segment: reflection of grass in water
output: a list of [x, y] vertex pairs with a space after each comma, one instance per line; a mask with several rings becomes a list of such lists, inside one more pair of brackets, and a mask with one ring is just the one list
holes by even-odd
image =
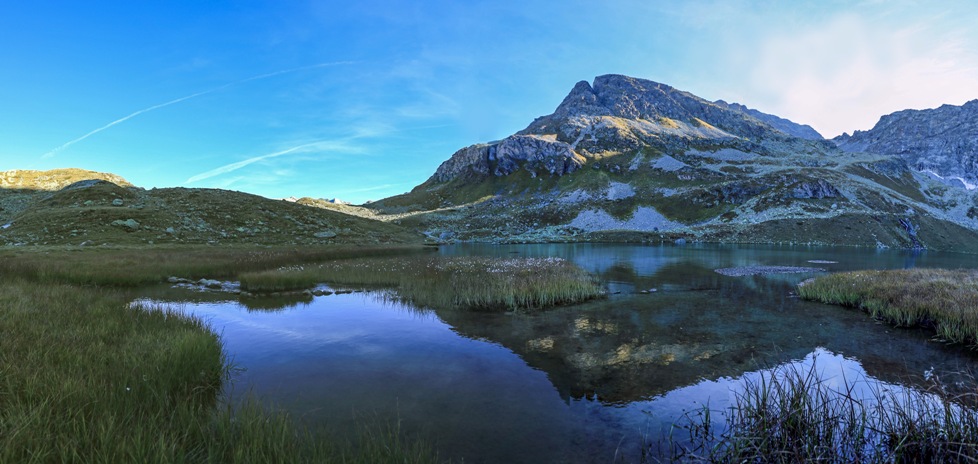
[[219, 338], [201, 321], [157, 307], [129, 307], [125, 298], [103, 290], [52, 283], [41, 284], [18, 277], [5, 277], [0, 284], [0, 462], [433, 462], [432, 453], [423, 443], [410, 442], [390, 427], [366, 428], [351, 444], [301, 429], [288, 417], [251, 404], [234, 410], [218, 406], [217, 397], [229, 371]]
[[241, 298], [239, 303], [243, 306], [250, 312], [277, 312], [295, 308], [311, 303], [313, 299], [311, 296], [300, 294], [296, 295], [291, 295], [275, 297], [265, 296], [254, 298]]
[[798, 287], [801, 297], [826, 303], [862, 308], [874, 317], [901, 327], [914, 327], [919, 326], [933, 328], [939, 338], [949, 342], [964, 343], [974, 346], [978, 341], [978, 273], [967, 270], [911, 269], [907, 270], [863, 271], [834, 274], [819, 277]]
[[382, 285], [396, 287], [403, 298], [421, 306], [441, 308], [496, 309], [530, 309], [583, 301], [599, 296], [603, 292], [591, 275], [566, 260], [553, 258], [420, 257], [336, 261], [312, 266], [293, 266], [270, 271], [245, 273], [240, 276], [242, 288], [247, 291], [280, 291], [307, 288], [321, 282], [348, 285]]
[[[672, 442], [672, 459], [720, 462], [972, 462], [978, 459], [978, 412], [966, 405], [975, 405], [978, 394], [974, 391], [965, 395], [949, 395], [935, 376], [929, 393], [907, 388], [895, 391], [875, 386], [868, 398], [856, 397], [854, 383], [845, 382], [842, 387], [833, 387], [820, 377], [814, 364], [807, 370], [791, 365], [778, 368], [756, 380], [745, 380], [742, 391], [736, 393], [734, 405], [724, 411], [711, 411], [708, 406], [687, 415], [686, 422], [677, 425], [690, 433], [686, 443]], [[717, 414], [725, 416], [725, 424], [718, 426], [711, 417]]]

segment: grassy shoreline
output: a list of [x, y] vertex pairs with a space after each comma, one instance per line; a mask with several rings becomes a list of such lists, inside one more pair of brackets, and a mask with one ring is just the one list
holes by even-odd
[[[230, 367], [218, 335], [202, 321], [160, 308], [130, 306], [126, 292], [115, 289], [159, 281], [176, 272], [205, 276], [233, 275], [238, 266], [254, 269], [276, 266], [284, 262], [342, 259], [363, 253], [363, 249], [318, 249], [308, 253], [297, 250], [223, 250], [191, 249], [130, 249], [87, 251], [50, 250], [4, 254], [0, 263], [0, 462], [414, 462], [437, 462], [436, 454], [425, 442], [402, 436], [397, 429], [385, 424], [364, 424], [354, 441], [341, 440], [297, 425], [289, 415], [260, 406], [254, 398], [244, 398], [243, 406], [232, 408], [218, 399], [222, 387], [229, 379]], [[377, 254], [414, 253], [417, 249], [370, 249]]]
[[290, 265], [376, 256], [393, 256], [432, 253], [433, 248], [417, 246], [332, 247], [270, 247], [266, 248], [244, 247], [159, 246], [155, 247], [128, 247], [103, 249], [83, 248], [38, 248], [0, 252], [0, 275], [18, 276], [40, 283], [63, 283], [115, 287], [134, 287], [163, 282], [170, 276], [190, 278], [236, 278], [241, 273], [273, 269]]
[[798, 287], [799, 296], [805, 299], [862, 309], [875, 318], [899, 327], [920, 327], [934, 330], [936, 337], [946, 342], [963, 344], [972, 349], [978, 348], [978, 272], [967, 270], [917, 269], [904, 270], [862, 271], [840, 273], [821, 276]]

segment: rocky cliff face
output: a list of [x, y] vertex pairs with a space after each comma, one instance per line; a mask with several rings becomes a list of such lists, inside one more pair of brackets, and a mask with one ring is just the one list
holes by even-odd
[[433, 179], [439, 182], [445, 182], [458, 178], [478, 178], [490, 175], [505, 176], [513, 173], [520, 169], [524, 169], [533, 177], [543, 174], [560, 176], [574, 171], [585, 163], [585, 159], [574, 151], [571, 145], [556, 140], [552, 137], [544, 137], [532, 135], [514, 135], [496, 143], [471, 145], [457, 152], [437, 169]]
[[[578, 83], [551, 114], [536, 119], [523, 130], [500, 141], [463, 148], [443, 163], [431, 178], [408, 193], [369, 204], [369, 214], [414, 227], [433, 239], [518, 242], [598, 240], [697, 240], [760, 243], [793, 243], [978, 250], [978, 196], [966, 190], [951, 188], [920, 169], [936, 168], [937, 155], [928, 156], [926, 166], [915, 158], [909, 162], [882, 149], [878, 153], [845, 152], [807, 127], [733, 103], [711, 102], [661, 83], [617, 75], [609, 75]], [[917, 128], [921, 138], [936, 140], [931, 153], [950, 146], [950, 153], [968, 152], [977, 139], [954, 132], [974, 133], [962, 115], [958, 126]], [[959, 171], [941, 170], [942, 175], [965, 175], [969, 162], [957, 158]], [[908, 141], [898, 147], [919, 146]]]
[[923, 110], [905, 110], [883, 116], [870, 131], [856, 131], [853, 135], [844, 134], [832, 140], [841, 148], [851, 152], [864, 152], [901, 157], [913, 169], [924, 172], [930, 172], [950, 183], [973, 189], [978, 185], [978, 100], [973, 100], [961, 106], [945, 105], [935, 109]]

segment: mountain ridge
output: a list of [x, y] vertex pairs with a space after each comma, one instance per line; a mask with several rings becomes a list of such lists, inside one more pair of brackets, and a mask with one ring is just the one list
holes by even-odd
[[972, 190], [978, 187], [978, 98], [960, 105], [946, 104], [934, 109], [917, 110], [907, 109], [882, 116], [875, 126], [867, 131], [855, 131], [852, 135], [844, 134], [832, 139], [835, 144], [845, 151], [873, 153], [900, 157], [917, 170], [923, 172], [929, 171], [941, 179], [953, 185], [960, 185]]
[[792, 132], [803, 131], [805, 126], [735, 104], [712, 102], [664, 84], [626, 76], [606, 75], [577, 83], [551, 114], [535, 118], [526, 128], [500, 141], [464, 147], [440, 165], [433, 176], [408, 193], [365, 205], [373, 216], [402, 220], [434, 239], [449, 241], [498, 241], [503, 242], [604, 240], [626, 237], [630, 240], [689, 240], [776, 243], [836, 244], [887, 247], [978, 250], [969, 240], [978, 238], [978, 199], [962, 190], [951, 188], [928, 174], [914, 170], [901, 158], [883, 154], [846, 151], [827, 139], [797, 137], [773, 125], [784, 120]]

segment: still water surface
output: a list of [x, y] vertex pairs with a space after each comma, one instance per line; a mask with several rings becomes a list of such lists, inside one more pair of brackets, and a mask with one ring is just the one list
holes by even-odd
[[[227, 352], [242, 370], [235, 378], [231, 396], [249, 390], [306, 422], [344, 432], [357, 421], [399, 420], [403, 431], [430, 439], [444, 458], [468, 462], [602, 462], [639, 460], [641, 450], [661, 441], [672, 425], [707, 403], [713, 411], [727, 407], [741, 384], [785, 363], [807, 369], [814, 363], [827, 383], [860, 382], [858, 390], [914, 388], [927, 370], [945, 376], [973, 367], [978, 358], [959, 349], [945, 347], [921, 331], [894, 329], [874, 322], [859, 312], [803, 301], [793, 297], [795, 284], [817, 273], [730, 277], [713, 272], [717, 268], [758, 265], [823, 267], [828, 271], [917, 267], [978, 268], [975, 256], [841, 248], [790, 248], [699, 245], [677, 246], [584, 245], [456, 246], [440, 248], [444, 255], [553, 256], [567, 258], [599, 277], [612, 293], [607, 299], [530, 314], [496, 314], [433, 310], [392, 303], [385, 291], [370, 291], [293, 301], [231, 299], [232, 295], [172, 289], [146, 294], [147, 301], [172, 305], [208, 320], [223, 338]], [[811, 264], [812, 260], [838, 263]]]

